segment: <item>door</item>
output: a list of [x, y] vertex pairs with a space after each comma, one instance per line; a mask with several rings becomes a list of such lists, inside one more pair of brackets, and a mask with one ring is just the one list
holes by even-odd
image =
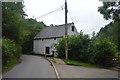
[[50, 48], [48, 47], [46, 47], [46, 54], [49, 54]]

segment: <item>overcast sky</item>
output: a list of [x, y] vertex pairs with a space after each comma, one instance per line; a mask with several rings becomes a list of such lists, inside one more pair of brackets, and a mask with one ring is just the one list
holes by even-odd
[[[73, 21], [74, 22], [76, 27], [79, 33], [81, 29], [84, 33], [88, 34], [92, 34], [93, 31], [97, 32], [99, 31], [102, 26], [103, 28], [106, 24], [110, 23], [108, 21], [104, 20], [102, 15], [97, 11], [99, 6], [102, 6], [102, 2], [99, 2], [99, 0], [67, 0], [68, 2], [68, 23], [69, 23]], [[24, 9], [29, 18], [33, 18], [33, 17], [35, 18], [40, 17], [40, 16], [53, 10], [64, 4], [64, 1], [66, 0], [24, 0], [25, 9]], [[62, 11], [59, 11], [55, 13], [45, 16], [36, 20], [41, 21], [42, 21], [47, 25], [49, 26], [51, 24], [58, 25], [63, 24], [65, 23], [64, 16], [64, 10], [60, 10]], [[73, 20], [71, 20], [70, 16], [71, 14], [71, 16]]]

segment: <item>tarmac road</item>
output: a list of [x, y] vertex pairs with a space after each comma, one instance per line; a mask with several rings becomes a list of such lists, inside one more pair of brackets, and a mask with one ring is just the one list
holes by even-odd
[[[118, 71], [114, 71], [107, 69], [93, 68], [89, 68], [77, 66], [73, 66], [61, 64], [55, 64], [55, 66], [58, 71], [60, 77], [62, 78], [118, 78]], [[111, 80], [111, 79], [107, 79], [110, 80]], [[91, 80], [93, 79], [89, 79]], [[113, 80], [115, 79], [112, 79]]]
[[22, 62], [21, 63], [17, 65], [9, 71], [8, 72], [3, 74], [3, 76], [2, 74], [3, 78], [56, 78], [56, 76], [53, 68], [49, 62], [45, 59], [41, 57], [30, 55], [22, 55], [21, 60], [22, 58]]

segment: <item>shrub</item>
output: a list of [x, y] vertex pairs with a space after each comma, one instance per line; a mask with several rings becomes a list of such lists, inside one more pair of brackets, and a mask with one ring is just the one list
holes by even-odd
[[65, 38], [61, 39], [60, 39], [57, 44], [54, 44], [57, 50], [58, 56], [60, 58], [65, 58]]
[[[20, 46], [16, 45], [15, 42], [9, 39], [2, 39], [2, 58], [3, 60], [2, 60], [3, 68], [11, 66], [16, 63], [15, 62], [17, 62], [19, 59], [20, 58], [21, 49]], [[13, 62], [14, 62], [14, 63]]]
[[113, 65], [112, 61], [113, 63], [112, 59], [115, 57], [116, 49], [116, 45], [109, 41], [108, 39], [99, 38], [97, 39], [96, 39], [95, 43], [93, 45], [93, 54], [94, 54], [92, 58], [91, 59], [92, 64], [93, 63], [107, 67], [113, 66]]
[[90, 43], [90, 39], [89, 36], [82, 33], [78, 34], [80, 35], [74, 35], [70, 37], [69, 42], [69, 58], [72, 59], [78, 60], [86, 62], [88, 61], [89, 53], [89, 49], [88, 48]]
[[[90, 39], [88, 35], [84, 35], [81, 31], [81, 33], [77, 35], [68, 36], [68, 58], [70, 59], [83, 61], [88, 62], [89, 60], [89, 51], [88, 47], [90, 43]], [[58, 55], [58, 57], [63, 58], [65, 58], [65, 39], [64, 38], [60, 40], [56, 46], [57, 51]]]

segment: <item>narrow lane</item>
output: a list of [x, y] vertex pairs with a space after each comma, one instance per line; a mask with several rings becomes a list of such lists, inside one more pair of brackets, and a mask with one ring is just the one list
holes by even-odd
[[3, 74], [3, 78], [56, 78], [56, 76], [53, 68], [49, 62], [45, 59], [41, 57], [29, 55], [22, 55], [21, 60], [22, 58], [22, 62], [14, 67], [14, 68], [9, 71], [8, 72]]

